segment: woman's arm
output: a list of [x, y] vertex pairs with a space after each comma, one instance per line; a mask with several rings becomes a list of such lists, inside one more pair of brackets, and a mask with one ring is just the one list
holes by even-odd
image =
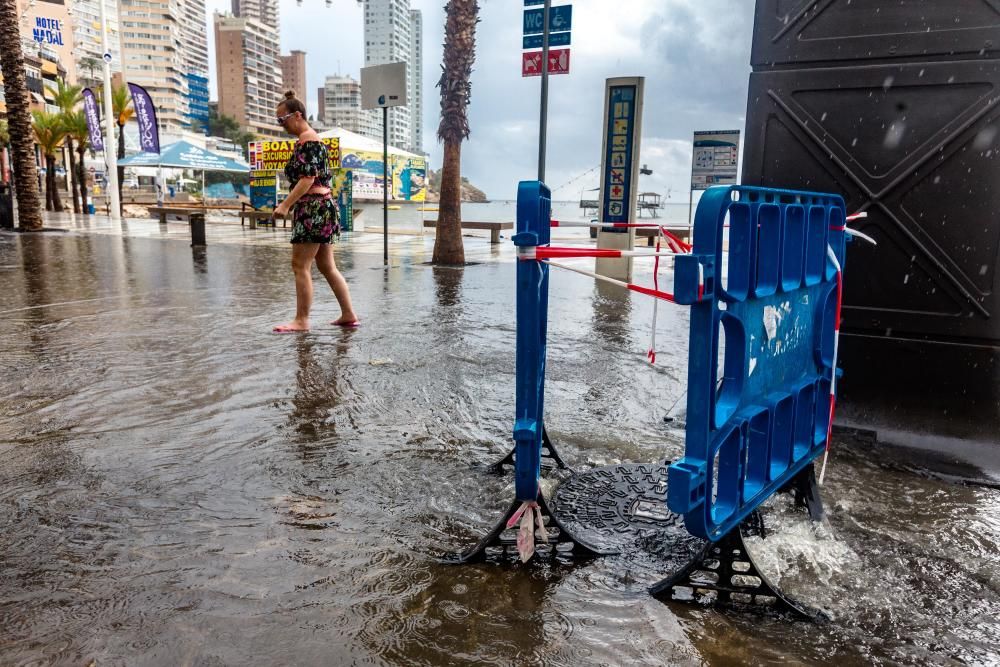
[[315, 178], [306, 176], [299, 179], [285, 200], [274, 209], [274, 216], [286, 217], [291, 208], [303, 195], [307, 193], [314, 184]]

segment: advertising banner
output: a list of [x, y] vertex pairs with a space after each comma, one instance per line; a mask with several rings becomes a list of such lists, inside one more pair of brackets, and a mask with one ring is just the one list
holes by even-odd
[[[294, 149], [295, 140], [269, 140], [250, 142], [248, 146], [249, 161], [252, 171], [283, 171]], [[341, 167], [340, 144], [339, 137], [320, 139], [327, 147], [329, 155], [331, 168], [335, 169]]]
[[143, 152], [160, 154], [160, 146], [156, 113], [154, 105], [148, 93], [143, 87], [133, 83], [127, 83], [128, 87], [131, 93], [135, 116], [138, 122], [139, 128], [140, 147]]
[[331, 184], [333, 193], [337, 200], [339, 212], [339, 218], [342, 232], [353, 232], [353, 176], [351, 170], [339, 169], [334, 172], [334, 176]]
[[392, 163], [391, 172], [393, 179], [393, 188], [392, 197], [397, 200], [419, 202], [424, 202], [426, 198], [426, 160], [422, 158], [411, 158], [403, 156], [392, 156]]
[[251, 206], [255, 209], [272, 209], [276, 206], [277, 184], [277, 174], [273, 171], [252, 171], [250, 178], [250, 200]]
[[91, 148], [95, 151], [103, 151], [104, 149], [102, 133], [101, 132], [99, 108], [92, 89], [87, 88], [82, 91], [84, 110], [89, 132]]

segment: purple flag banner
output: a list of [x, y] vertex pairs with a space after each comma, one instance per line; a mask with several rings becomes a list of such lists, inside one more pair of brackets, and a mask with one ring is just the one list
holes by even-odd
[[82, 91], [84, 110], [89, 132], [91, 146], [94, 151], [104, 151], [103, 138], [101, 131], [99, 108], [92, 89], [87, 88]]
[[139, 126], [140, 147], [143, 152], [150, 153], [160, 153], [158, 127], [155, 108], [149, 95], [144, 88], [136, 84], [128, 83], [136, 116]]

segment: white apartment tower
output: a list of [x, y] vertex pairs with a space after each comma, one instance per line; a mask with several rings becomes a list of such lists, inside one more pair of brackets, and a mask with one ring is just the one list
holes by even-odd
[[418, 153], [423, 153], [422, 140], [422, 17], [419, 11], [410, 9], [409, 0], [364, 0], [364, 15], [365, 62], [366, 66], [400, 62], [407, 62], [408, 96], [408, 106], [391, 108], [388, 113], [389, 125], [388, 131], [390, 144]]
[[321, 121], [325, 127], [339, 127], [379, 141], [382, 141], [382, 111], [378, 109], [365, 110], [361, 108], [361, 87], [359, 82], [350, 76], [326, 76], [324, 87], [319, 90], [320, 96]]
[[160, 127], [166, 134], [175, 134], [190, 127], [192, 114], [204, 117], [207, 111], [207, 101], [196, 83], [193, 91], [191, 86], [192, 78], [196, 81], [205, 81], [208, 73], [208, 53], [204, 0], [118, 0], [118, 20], [123, 80], [141, 85], [149, 92], [156, 108]]
[[411, 65], [408, 74], [408, 97], [411, 109], [411, 138], [410, 149], [412, 153], [423, 154], [423, 129], [422, 125], [423, 117], [423, 94], [422, 78], [423, 66], [423, 31], [422, 12], [418, 10], [410, 10], [411, 26]]
[[[103, 56], [100, 15], [100, 6], [97, 0], [74, 0], [72, 7], [74, 50], [77, 74], [80, 83], [87, 87], [97, 87], [103, 83]], [[122, 61], [118, 25], [118, 2], [106, 2], [105, 12], [108, 29], [109, 51], [111, 55], [111, 69], [113, 73], [122, 71]]]
[[123, 78], [127, 82], [142, 85], [149, 93], [157, 110], [158, 119], [162, 130], [168, 133], [178, 133], [184, 128], [187, 109], [185, 96], [186, 86], [183, 77], [183, 48], [181, 30], [183, 12], [178, 2], [170, 0], [119, 0], [119, 20]]
[[181, 10], [180, 22], [181, 36], [183, 47], [181, 55], [184, 74], [196, 74], [207, 76], [209, 68], [209, 55], [207, 37], [207, 20], [205, 0], [181, 0], [180, 4]]

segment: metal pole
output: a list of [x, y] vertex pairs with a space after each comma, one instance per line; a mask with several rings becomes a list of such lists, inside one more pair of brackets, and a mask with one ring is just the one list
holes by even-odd
[[541, 97], [540, 112], [539, 147], [538, 172], [538, 180], [544, 182], [545, 175], [547, 129], [548, 86], [549, 28], [551, 0], [545, 0], [543, 11], [543, 35]]
[[110, 204], [110, 214], [112, 221], [117, 222], [121, 220], [121, 206], [118, 188], [117, 161], [116, 146], [114, 135], [115, 122], [112, 99], [111, 85], [110, 54], [107, 30], [107, 24], [105, 4], [106, 0], [98, 0], [100, 12], [103, 70], [103, 94], [105, 110], [105, 160], [107, 167], [108, 200]]
[[689, 233], [688, 236], [688, 243], [693, 244], [693, 221], [692, 217], [693, 203], [693, 193], [694, 191], [693, 188], [689, 190], [689, 199], [688, 222]]
[[388, 195], [391, 184], [391, 180], [388, 169], [388, 107], [383, 107], [383, 172], [384, 176], [383, 199], [383, 225], [384, 265], [388, 267]]

